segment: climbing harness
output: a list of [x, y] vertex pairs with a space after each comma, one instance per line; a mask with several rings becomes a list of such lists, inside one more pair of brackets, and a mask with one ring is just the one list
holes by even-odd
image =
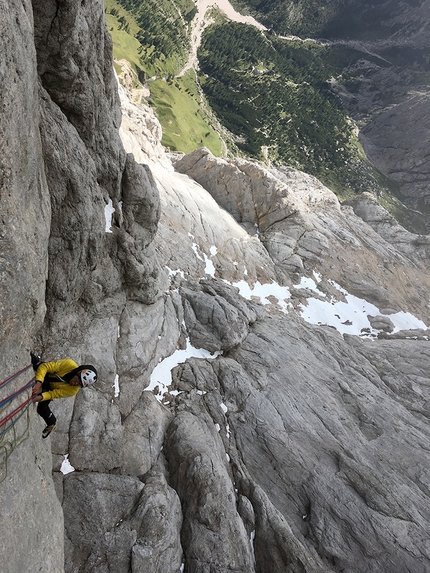
[[[10, 455], [24, 440], [28, 438], [29, 420], [29, 410], [30, 406], [33, 402], [33, 396], [28, 397], [15, 408], [3, 416], [2, 414], [13, 401], [19, 396], [32, 387], [34, 380], [34, 375], [25, 385], [8, 396], [0, 400], [0, 483], [7, 477], [7, 462]], [[0, 389], [4, 388], [11, 382], [33, 366], [30, 364], [9, 377], [0, 383]], [[27, 414], [24, 429], [18, 430], [17, 423], [25, 414]]]

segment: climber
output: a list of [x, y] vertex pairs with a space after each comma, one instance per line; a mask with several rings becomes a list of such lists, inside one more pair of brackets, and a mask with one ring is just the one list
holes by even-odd
[[32, 389], [33, 402], [38, 403], [37, 412], [47, 424], [42, 433], [42, 438], [46, 438], [55, 429], [56, 423], [56, 418], [49, 407], [51, 400], [55, 399], [75, 396], [79, 391], [81, 387], [86, 387], [96, 382], [97, 378], [97, 372], [93, 365], [83, 365], [79, 366], [76, 362], [69, 358], [50, 362], [42, 362], [38, 356], [31, 352], [31, 360], [35, 373], [35, 383]]

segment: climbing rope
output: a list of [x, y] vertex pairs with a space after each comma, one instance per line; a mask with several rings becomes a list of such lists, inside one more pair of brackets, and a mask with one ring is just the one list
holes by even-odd
[[20, 375], [32, 367], [32, 365], [31, 364], [12, 375], [11, 376], [0, 383], [0, 389], [4, 387]]
[[[10, 402], [14, 400], [15, 397], [22, 393], [33, 385], [34, 377], [30, 380], [30, 381], [21, 388], [14, 393], [4, 399], [0, 401], [0, 410], [6, 405]], [[1, 426], [1, 419], [0, 421], [0, 428]]]
[[[24, 441], [28, 438], [29, 420], [29, 410], [34, 398], [30, 396], [0, 419], [0, 468], [1, 472], [0, 479], [0, 483], [7, 477], [7, 461], [12, 452]], [[32, 387], [34, 381], [34, 377], [23, 386], [8, 396], [0, 400], [0, 414], [20, 395]], [[0, 383], [0, 389], [5, 387], [11, 382], [29, 369], [32, 365], [28, 365]], [[25, 426], [21, 432], [18, 431], [17, 422], [27, 413]], [[6, 440], [6, 433], [10, 439]], [[14, 432], [8, 433], [10, 429]]]
[[[11, 424], [2, 430], [0, 432], [0, 438], [9, 429], [14, 425], [25, 411], [30, 405], [32, 401], [32, 397], [30, 397], [22, 403], [16, 408], [6, 416], [0, 420], [0, 429], [11, 420]], [[13, 419], [19, 412], [23, 412], [17, 418]]]

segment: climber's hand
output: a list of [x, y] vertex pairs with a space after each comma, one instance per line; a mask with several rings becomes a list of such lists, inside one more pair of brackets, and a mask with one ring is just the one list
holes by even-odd
[[32, 390], [32, 395], [34, 396], [39, 394], [41, 389], [41, 382], [38, 381], [33, 385]]

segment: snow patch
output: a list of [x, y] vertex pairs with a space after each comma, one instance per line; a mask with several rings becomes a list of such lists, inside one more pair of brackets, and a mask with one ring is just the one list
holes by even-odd
[[170, 277], [177, 277], [175, 276], [179, 274], [184, 280], [185, 276], [184, 271], [180, 270], [181, 269], [173, 270], [169, 267], [167, 266], [165, 267]]
[[113, 386], [114, 390], [114, 396], [117, 397], [118, 397], [120, 392], [119, 379], [119, 375], [117, 374], [116, 373]]
[[244, 279], [235, 283], [231, 283], [234, 287], [238, 288], [241, 295], [248, 300], [252, 300], [253, 297], [258, 298], [263, 305], [272, 304], [268, 297], [272, 297], [277, 300], [277, 303], [283, 313], [288, 313], [288, 305], [285, 301], [291, 297], [291, 295], [288, 287], [283, 287], [275, 282], [268, 284], [262, 284], [258, 281], [251, 287]]
[[114, 209], [112, 201], [110, 198], [108, 203], [105, 207], [105, 221], [106, 223], [105, 230], [107, 233], [111, 233], [112, 220], [112, 216], [115, 212], [115, 207]]
[[60, 470], [64, 475], [68, 474], [76, 470], [75, 469], [74, 467], [73, 467], [68, 459], [69, 454], [66, 454], [62, 463]]
[[[302, 318], [312, 324], [316, 324], [332, 326], [342, 334], [348, 334], [375, 338], [380, 331], [372, 328], [367, 316], [377, 316], [381, 314], [378, 308], [374, 305], [349, 293], [334, 281], [328, 280], [334, 287], [345, 296], [346, 301], [338, 301], [333, 297], [323, 301], [311, 297], [307, 298], [307, 305], [300, 304]], [[410, 313], [402, 312], [386, 315], [392, 322], [394, 326], [394, 331], [414, 329], [427, 329], [426, 325]], [[305, 284], [309, 288], [322, 295], [317, 286], [312, 279], [302, 280], [300, 285]]]
[[150, 378], [150, 385], [144, 390], [153, 392], [158, 385], [158, 391], [156, 396], [159, 401], [162, 401], [164, 395], [169, 391], [169, 387], [172, 382], [171, 371], [178, 365], [185, 362], [189, 358], [193, 357], [198, 358], [213, 359], [220, 355], [220, 351], [216, 352], [212, 354], [207, 350], [200, 348], [198, 349], [192, 346], [188, 338], [187, 341], [186, 349], [178, 349], [173, 354], [161, 361], [159, 363], [154, 369]]

